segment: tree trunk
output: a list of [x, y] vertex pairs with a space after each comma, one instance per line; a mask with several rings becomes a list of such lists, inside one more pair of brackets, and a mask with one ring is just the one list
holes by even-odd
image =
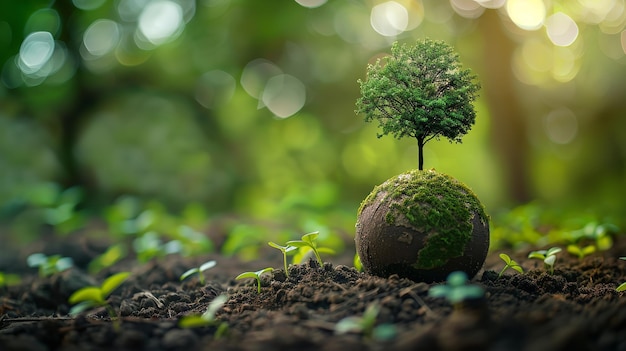
[[419, 170], [423, 170], [423, 151], [424, 141], [424, 137], [417, 137], [418, 151], [418, 168]]

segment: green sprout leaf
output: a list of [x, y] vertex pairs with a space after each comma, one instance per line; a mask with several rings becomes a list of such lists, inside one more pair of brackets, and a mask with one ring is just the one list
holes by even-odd
[[287, 277], [289, 276], [287, 259], [287, 255], [291, 252], [293, 252], [298, 249], [298, 247], [290, 245], [282, 246], [273, 242], [268, 242], [268, 245], [281, 251], [283, 255], [284, 263], [284, 268], [285, 274]]
[[299, 254], [294, 257], [294, 261], [300, 262], [304, 258], [304, 254], [310, 250], [313, 252], [319, 265], [322, 266], [323, 262], [320, 255], [320, 252], [334, 254], [334, 250], [327, 248], [318, 248], [317, 244], [317, 240], [319, 233], [318, 231], [303, 235], [300, 240], [292, 240], [287, 242], [286, 245], [290, 246], [294, 246], [301, 249], [300, 250]]
[[76, 291], [70, 296], [68, 301], [74, 305], [70, 311], [70, 315], [75, 315], [94, 307], [104, 306], [112, 319], [115, 317], [115, 312], [106, 300], [109, 295], [126, 280], [131, 273], [129, 272], [120, 272], [105, 279], [101, 286], [90, 286], [84, 287]]
[[593, 254], [596, 250], [596, 246], [594, 245], [589, 245], [581, 248], [580, 246], [573, 244], [571, 244], [567, 246], [567, 252], [573, 255], [578, 257], [581, 260], [588, 255]]
[[205, 285], [205, 278], [203, 272], [216, 266], [216, 261], [214, 260], [210, 260], [197, 267], [192, 268], [183, 273], [180, 277], [180, 281], [184, 280], [185, 279], [194, 274], [198, 274], [199, 276], [199, 281], [201, 285]]
[[478, 285], [468, 284], [468, 278], [466, 273], [462, 271], [456, 271], [449, 274], [445, 285], [439, 285], [431, 287], [428, 293], [430, 297], [442, 297], [447, 299], [453, 306], [459, 306], [465, 300], [482, 298], [484, 295], [484, 289]]
[[103, 298], [106, 298], [130, 276], [131, 272], [120, 272], [109, 277], [102, 282], [101, 289]]
[[621, 292], [626, 291], [626, 282], [625, 282], [621, 284], [616, 288], [616, 290], [617, 292]]
[[214, 298], [209, 305], [207, 309], [203, 314], [199, 315], [196, 314], [182, 317], [179, 322], [179, 326], [183, 328], [189, 328], [202, 327], [209, 326], [217, 324], [216, 315], [217, 311], [222, 308], [224, 304], [228, 299], [227, 295], [222, 294]]
[[507, 254], [503, 253], [502, 252], [499, 256], [505, 263], [504, 267], [499, 274], [498, 277], [501, 277], [506, 270], [510, 268], [520, 273], [521, 274], [523, 274], [523, 268], [515, 261], [510, 258]]
[[533, 258], [540, 259], [544, 261], [544, 266], [552, 275], [554, 272], [554, 265], [556, 261], [556, 254], [562, 251], [562, 249], [558, 247], [553, 247], [547, 250], [541, 250], [533, 251], [529, 253], [528, 258]]
[[257, 291], [260, 295], [261, 291], [261, 276], [265, 273], [273, 271], [273, 268], [269, 267], [253, 272], [244, 272], [238, 275], [235, 279], [237, 280], [241, 279], [252, 278], [256, 280], [257, 284]]

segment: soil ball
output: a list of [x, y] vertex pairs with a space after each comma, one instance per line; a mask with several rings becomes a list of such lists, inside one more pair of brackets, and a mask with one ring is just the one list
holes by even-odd
[[357, 251], [365, 271], [378, 276], [387, 277], [394, 274], [417, 281], [431, 282], [445, 280], [449, 273], [459, 270], [464, 271], [470, 278], [475, 276], [484, 263], [489, 245], [489, 228], [488, 219], [483, 206], [470, 189], [456, 179], [432, 170], [423, 171], [413, 170], [390, 179], [375, 188], [363, 202], [358, 211], [355, 240]]

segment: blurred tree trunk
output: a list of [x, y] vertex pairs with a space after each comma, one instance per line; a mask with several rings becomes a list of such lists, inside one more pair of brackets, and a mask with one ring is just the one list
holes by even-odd
[[524, 112], [519, 99], [515, 91], [515, 80], [512, 69], [512, 59], [516, 44], [508, 35], [497, 12], [493, 10], [488, 10], [480, 17], [479, 26], [483, 39], [483, 69], [482, 79], [485, 97], [487, 101], [491, 116], [491, 136], [502, 165], [504, 166], [505, 185], [508, 190], [508, 197], [518, 203], [527, 202], [531, 197], [529, 184], [528, 159], [528, 153], [529, 149]]

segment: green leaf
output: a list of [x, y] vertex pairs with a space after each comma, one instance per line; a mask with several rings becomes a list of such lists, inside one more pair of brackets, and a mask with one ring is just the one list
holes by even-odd
[[106, 298], [130, 276], [131, 272], [120, 272], [109, 277], [102, 283], [101, 288], [101, 293], [103, 298]]
[[96, 304], [95, 302], [91, 301], [82, 301], [71, 308], [69, 312], [70, 315], [74, 316], [79, 314], [94, 307], [101, 306], [101, 304]]
[[626, 282], [623, 283], [616, 288], [616, 291], [619, 292], [626, 291]]
[[466, 284], [468, 280], [467, 274], [465, 272], [461, 271], [455, 271], [451, 273], [450, 273], [447, 278], [447, 284], [452, 287], [462, 286]]
[[[523, 269], [520, 265], [516, 264], [512, 264], [510, 267], [518, 272], [523, 274]], [[512, 263], [515, 263], [513, 260]]]
[[200, 315], [187, 315], [189, 316], [184, 316], [180, 319], [178, 323], [179, 327], [184, 328], [189, 328], [204, 327], [212, 324], [214, 322], [209, 320], [205, 319]]
[[234, 279], [238, 280], [242, 279], [251, 278], [258, 279], [258, 275], [257, 272], [244, 272], [240, 274]]
[[72, 304], [76, 304], [80, 302], [91, 302], [100, 305], [105, 303], [102, 291], [99, 287], [89, 286], [80, 289], [74, 292], [69, 298], [69, 302]]
[[543, 254], [544, 253], [539, 252], [531, 252], [528, 256], [528, 258], [535, 258], [543, 260], [547, 257]]
[[508, 265], [510, 265], [511, 261], [512, 261], [510, 257], [506, 254], [504, 253], [502, 253], [498, 256]]
[[216, 261], [214, 260], [210, 260], [212, 261], [208, 261], [201, 265], [199, 268], [200, 271], [203, 272], [216, 266]]
[[428, 292], [428, 295], [432, 297], [445, 297], [450, 293], [451, 289], [449, 286], [443, 285], [436, 285], [438, 286], [431, 287]]
[[544, 263], [550, 266], [553, 266], [556, 260], [556, 256], [552, 255], [550, 255], [544, 259]]
[[265, 268], [255, 272], [258, 277], [259, 275], [259, 278], [262, 274], [273, 271], [274, 269], [272, 267], [269, 267]]
[[180, 281], [182, 281], [188, 277], [194, 274], [199, 272], [199, 269], [197, 268], [192, 268], [184, 272], [180, 277]]
[[227, 295], [223, 294], [214, 298], [209, 305], [206, 311], [202, 314], [202, 318], [208, 321], [213, 321], [215, 320], [215, 316], [218, 310], [221, 309], [224, 304], [228, 299]]
[[41, 253], [36, 253], [29, 255], [27, 258], [27, 265], [30, 267], [38, 267], [44, 264], [48, 261], [48, 257], [45, 255]]
[[559, 247], [553, 247], [549, 249], [548, 249], [545, 255], [547, 256], [551, 256], [556, 254], [562, 251], [563, 250]]
[[360, 332], [363, 330], [362, 319], [361, 317], [347, 317], [342, 319], [336, 323], [334, 328], [335, 334], [342, 335], [351, 332]]
[[302, 241], [306, 242], [313, 247], [315, 247], [317, 238], [319, 235], [319, 231], [315, 231], [304, 235], [301, 237]]

